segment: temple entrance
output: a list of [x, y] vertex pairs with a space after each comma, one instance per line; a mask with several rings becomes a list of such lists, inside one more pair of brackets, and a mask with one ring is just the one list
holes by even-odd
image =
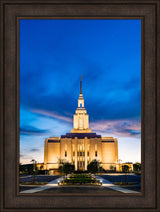
[[77, 164], [77, 170], [84, 171], [85, 169], [85, 161], [78, 161]]
[[77, 169], [83, 171], [85, 170], [85, 153], [84, 144], [82, 143], [83, 144], [78, 144], [77, 153]]

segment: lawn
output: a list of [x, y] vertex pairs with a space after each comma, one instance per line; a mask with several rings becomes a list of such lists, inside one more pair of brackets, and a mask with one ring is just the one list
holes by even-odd
[[59, 183], [59, 185], [73, 185], [78, 184], [83, 185], [81, 184], [97, 185], [101, 185], [101, 182], [96, 179], [97, 178], [89, 174], [73, 174], [62, 182]]

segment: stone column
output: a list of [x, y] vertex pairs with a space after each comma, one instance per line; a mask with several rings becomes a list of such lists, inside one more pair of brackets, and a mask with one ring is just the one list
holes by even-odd
[[85, 170], [87, 170], [87, 145], [88, 141], [87, 143], [88, 140], [86, 136], [84, 140], [85, 154]]
[[75, 137], [75, 170], [77, 170], [77, 137]]
[[48, 139], [45, 139], [45, 143], [44, 154], [44, 169], [48, 169], [48, 164], [47, 166], [48, 160]]

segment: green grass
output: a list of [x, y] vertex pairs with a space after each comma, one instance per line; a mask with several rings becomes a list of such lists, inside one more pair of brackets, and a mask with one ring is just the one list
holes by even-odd
[[94, 179], [87, 178], [89, 179], [85, 178], [75, 178], [71, 179], [67, 179], [66, 178], [65, 183], [69, 184], [73, 184], [77, 183], [81, 184], [90, 183], [94, 183], [97, 181]]
[[97, 182], [96, 178], [93, 178], [91, 175], [87, 174], [75, 174], [69, 177], [69, 178], [64, 180], [64, 184], [96, 184]]
[[75, 174], [70, 177], [71, 178], [90, 178], [92, 177], [88, 174], [89, 175], [85, 174]]

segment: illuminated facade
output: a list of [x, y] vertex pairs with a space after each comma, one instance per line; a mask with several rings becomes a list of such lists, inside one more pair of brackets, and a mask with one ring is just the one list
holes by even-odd
[[44, 158], [44, 169], [50, 170], [54, 170], [58, 169], [58, 162], [60, 158], [75, 165], [75, 170], [83, 170], [83, 171], [87, 170], [87, 166], [91, 161], [95, 159], [101, 162], [103, 169], [108, 170], [111, 166], [116, 168], [118, 160], [118, 143], [116, 138], [110, 137], [100, 137], [102, 136], [91, 132], [91, 129], [89, 129], [89, 116], [84, 106], [84, 101], [82, 91], [82, 82], [80, 79], [80, 93], [78, 101], [78, 107], [73, 117], [73, 128], [70, 133], [66, 133], [66, 135], [61, 135], [61, 137], [52, 137], [45, 139]]

